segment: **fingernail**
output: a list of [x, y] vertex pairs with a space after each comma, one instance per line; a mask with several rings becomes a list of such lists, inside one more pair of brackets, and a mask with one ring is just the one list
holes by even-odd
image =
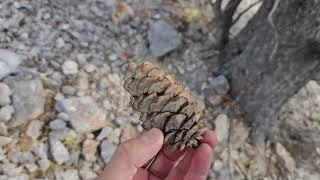
[[142, 139], [148, 144], [154, 144], [158, 142], [161, 137], [161, 133], [158, 129], [154, 128], [152, 129], [147, 132], [143, 134]]

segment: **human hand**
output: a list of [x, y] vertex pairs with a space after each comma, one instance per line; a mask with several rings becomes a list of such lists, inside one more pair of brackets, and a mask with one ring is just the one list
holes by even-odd
[[[212, 160], [213, 152], [214, 147], [217, 145], [217, 139], [212, 131], [206, 131], [203, 135], [202, 144], [195, 149], [180, 151], [172, 151], [166, 148], [162, 148], [164, 139], [163, 134], [159, 129], [154, 128], [139, 137], [120, 144], [118, 148], [100, 176], [99, 176], [98, 180], [173, 180], [205, 180]], [[153, 161], [151, 160], [155, 157]]]

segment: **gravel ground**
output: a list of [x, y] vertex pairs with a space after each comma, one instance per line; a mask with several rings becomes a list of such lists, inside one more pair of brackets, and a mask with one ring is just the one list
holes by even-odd
[[[210, 46], [210, 35], [207, 24], [213, 17], [211, 7], [203, 0], [186, 3], [182, 1], [138, 0], [117, 1], [113, 0], [65, 0], [61, 1], [47, 0], [1, 0], [0, 5], [0, 180], [51, 179], [73, 180], [80, 179], [95, 179], [108, 161], [119, 143], [139, 135], [142, 130], [138, 120], [138, 114], [128, 107], [129, 95], [122, 87], [123, 83], [121, 69], [124, 64], [131, 61], [138, 62], [148, 59], [173, 73], [191, 89], [203, 101], [204, 117], [209, 127], [216, 130], [220, 143], [215, 152], [215, 162], [212, 166], [208, 179], [319, 179], [319, 161], [315, 160], [313, 164], [307, 164], [311, 161], [296, 162], [296, 153], [302, 161], [304, 153], [309, 150], [316, 157], [320, 157], [320, 149], [312, 146], [306, 141], [309, 148], [302, 149], [303, 153], [287, 150], [283, 144], [290, 144], [294, 149], [296, 144], [286, 140], [290, 130], [297, 127], [304, 128], [315, 140], [320, 131], [320, 94], [319, 85], [312, 81], [308, 84], [282, 108], [279, 118], [289, 132], [283, 133], [277, 142], [266, 142], [263, 153], [260, 148], [250, 144], [249, 133], [250, 127], [243, 123], [242, 116], [229, 93], [230, 86], [226, 77], [219, 74], [212, 74], [208, 68], [206, 58], [209, 54], [214, 60], [215, 52], [205, 55], [202, 51]], [[305, 124], [295, 123], [302, 119], [306, 119]]]

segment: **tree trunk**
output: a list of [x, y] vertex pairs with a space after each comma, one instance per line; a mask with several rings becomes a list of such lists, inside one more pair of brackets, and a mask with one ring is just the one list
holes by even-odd
[[[275, 2], [269, 1], [265, 1], [259, 11], [242, 32], [236, 37], [230, 41], [224, 49], [219, 58], [220, 70], [230, 78], [232, 87], [232, 93], [247, 118], [248, 122], [252, 128], [252, 140], [256, 143], [263, 143], [268, 135], [270, 135], [272, 127], [278, 123], [276, 116], [278, 110], [285, 101], [294, 94], [310, 79], [320, 80], [320, 41], [320, 21], [320, 1], [316, 0], [280, 0], [276, 8]], [[274, 19], [274, 29], [272, 25]], [[273, 8], [273, 14], [270, 14]]]

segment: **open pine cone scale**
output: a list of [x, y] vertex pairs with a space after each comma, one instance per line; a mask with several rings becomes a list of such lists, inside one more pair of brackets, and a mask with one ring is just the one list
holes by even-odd
[[190, 91], [188, 90], [171, 75], [166, 73], [159, 67], [154, 65], [149, 62], [146, 62], [139, 65], [132, 63], [127, 64], [124, 73], [124, 89], [129, 92], [131, 96], [129, 105], [136, 111], [140, 112], [140, 120], [143, 122], [142, 127], [146, 130], [153, 128], [158, 128], [162, 130], [165, 136], [165, 143], [174, 149], [194, 148], [198, 146], [199, 142], [202, 138], [201, 135], [205, 130], [205, 126], [203, 122], [200, 118], [200, 114], [196, 99], [192, 95]]

